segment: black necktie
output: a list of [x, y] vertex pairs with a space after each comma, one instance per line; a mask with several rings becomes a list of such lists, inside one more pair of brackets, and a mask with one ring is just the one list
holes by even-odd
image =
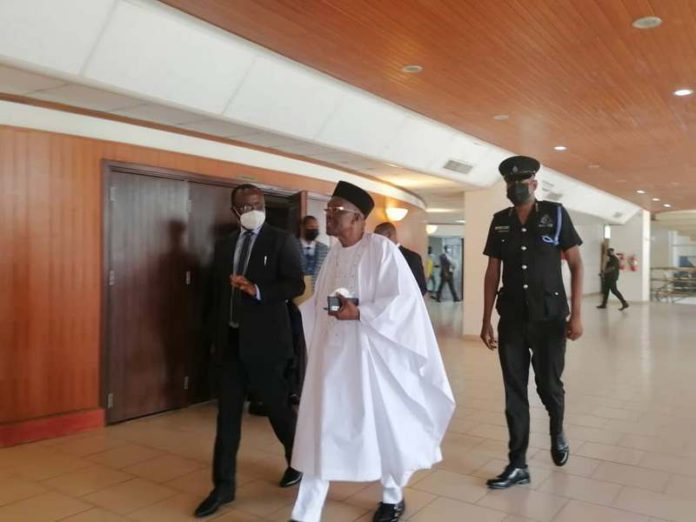
[[[252, 231], [246, 231], [243, 235], [243, 241], [240, 253], [234, 271], [234, 275], [244, 275], [246, 271], [246, 266], [253, 233]], [[241, 300], [241, 290], [235, 287], [233, 290], [231, 308], [231, 320], [232, 324], [237, 325], [239, 324], [239, 311]]]

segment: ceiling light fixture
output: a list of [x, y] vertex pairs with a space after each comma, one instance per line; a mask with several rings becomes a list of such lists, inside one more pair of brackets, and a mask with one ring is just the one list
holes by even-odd
[[466, 222], [466, 220], [460, 219], [461, 220], [456, 220], [456, 223], [463, 224], [467, 223]]
[[567, 150], [567, 147], [562, 145], [558, 145], [554, 147], [554, 150], [559, 151], [563, 151]]
[[408, 213], [408, 208], [392, 207], [388, 207], [385, 211], [388, 218], [390, 222], [396, 222], [400, 221], [405, 218]]
[[413, 65], [409, 65], [402, 67], [402, 72], [410, 74], [415, 74], [419, 73], [423, 71], [423, 67], [419, 65], [411, 64]]
[[653, 200], [651, 201], [655, 202], [659, 202], [660, 200], [660, 198], [655, 197], [651, 199]]
[[438, 227], [437, 225], [426, 225], [426, 231], [428, 235], [431, 235], [437, 231]]
[[672, 205], [667, 203], [666, 202], [663, 206], [666, 208], [671, 208]]
[[694, 92], [693, 89], [687, 88], [682, 88], [674, 91], [673, 94], [676, 96], [682, 97], [691, 95]]
[[500, 114], [493, 116], [493, 119], [497, 121], [504, 121], [509, 119], [511, 117], [507, 114]]
[[636, 191], [639, 194], [644, 194], [647, 193], [643, 190], [640, 190], [640, 189]]
[[401, 168], [397, 165], [392, 163], [387, 163], [389, 162], [385, 163], [388, 166], [395, 168]]
[[600, 167], [600, 165], [598, 164], [589, 164], [588, 167], [590, 169], [599, 169]]
[[662, 24], [662, 19], [658, 17], [654, 16], [647, 16], [645, 17], [639, 18], [633, 21], [632, 26], [638, 29], [650, 29], [658, 27]]

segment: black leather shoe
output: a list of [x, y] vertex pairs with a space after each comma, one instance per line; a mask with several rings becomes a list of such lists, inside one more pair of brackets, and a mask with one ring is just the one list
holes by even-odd
[[521, 468], [515, 467], [509, 464], [502, 473], [493, 479], [489, 479], [486, 483], [490, 489], [505, 489], [517, 484], [530, 484], [531, 478], [527, 467]]
[[595, 308], [601, 309], [605, 309], [608, 307], [605, 305], [599, 305]]
[[628, 302], [624, 302], [620, 308], [618, 309], [621, 311], [625, 310], [626, 309], [630, 306]]
[[396, 504], [388, 504], [380, 502], [379, 506], [373, 517], [373, 522], [398, 522], [405, 511], [405, 501], [403, 500]]
[[223, 494], [215, 490], [213, 490], [209, 495], [197, 508], [194, 513], [195, 518], [203, 518], [216, 513], [222, 505], [232, 502], [235, 498], [235, 494]]
[[561, 434], [551, 436], [551, 454], [554, 464], [558, 466], [562, 466], [566, 464], [569, 458], [570, 450], [568, 443], [563, 432], [559, 433]]
[[285, 471], [281, 480], [279, 484], [282, 488], [290, 487], [300, 482], [302, 478], [302, 473], [298, 471], [291, 467], [288, 467]]

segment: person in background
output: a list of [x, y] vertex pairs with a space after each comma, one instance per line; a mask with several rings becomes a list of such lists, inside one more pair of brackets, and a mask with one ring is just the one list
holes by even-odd
[[620, 312], [626, 309], [630, 306], [617, 287], [617, 283], [620, 271], [620, 262], [613, 248], [609, 248], [607, 252], [607, 260], [604, 268], [601, 274], [602, 280], [602, 303], [596, 308], [603, 309], [607, 308], [608, 297], [610, 292], [619, 299], [621, 303]]
[[419, 254], [401, 245], [398, 240], [398, 236], [396, 228], [391, 222], [383, 222], [375, 228], [374, 233], [386, 237], [397, 246], [405, 258], [418, 285], [422, 295], [427, 295], [427, 285], [421, 257]]
[[444, 285], [447, 284], [453, 297], [453, 301], [457, 302], [461, 300], [457, 295], [454, 285], [454, 274], [456, 270], [456, 264], [451, 255], [451, 250], [449, 245], [445, 245], [443, 253], [439, 255], [440, 267], [440, 284], [438, 290], [437, 289], [436, 301], [441, 302], [441, 296]]
[[381, 481], [383, 486], [382, 500], [372, 518], [373, 522], [398, 522], [405, 510], [403, 488], [415, 471], [430, 467], [441, 459], [440, 445], [455, 405], [430, 319], [419, 289], [403, 256], [392, 242], [383, 237], [365, 232], [365, 220], [375, 205], [371, 195], [357, 186], [340, 181], [326, 207], [327, 233], [337, 238], [320, 272], [314, 296], [301, 307], [310, 355], [299, 413], [292, 465], [304, 473], [291, 519], [300, 522], [319, 522], [330, 481]]
[[435, 278], [434, 271], [435, 268], [439, 268], [439, 265], [435, 265], [435, 258], [433, 252], [432, 246], [428, 246], [428, 253], [426, 261], [426, 283], [428, 292], [435, 292], [437, 285]]
[[302, 254], [302, 269], [304, 274], [310, 276], [312, 281], [313, 287], [316, 283], [317, 276], [326, 257], [329, 249], [327, 245], [317, 240], [320, 232], [318, 220], [314, 216], [308, 215], [301, 220], [299, 241]]
[[[528, 392], [529, 365], [533, 366], [537, 391], [549, 415], [550, 453], [555, 466], [565, 465], [571, 453], [563, 430], [565, 393], [561, 378], [565, 363], [566, 338], [574, 341], [582, 335], [581, 313], [583, 268], [579, 247], [582, 243], [566, 210], [560, 204], [536, 200], [534, 194], [538, 184], [535, 176], [541, 165], [536, 159], [524, 156], [506, 158], [498, 167], [507, 185], [507, 195], [513, 206], [500, 211], [493, 216], [484, 253], [489, 258], [484, 280], [484, 304], [481, 338], [490, 350], [498, 349], [505, 390], [505, 411], [509, 434], [508, 464], [501, 474], [487, 481], [489, 489], [503, 489], [518, 484], [528, 484], [531, 479], [526, 460], [530, 427]], [[562, 277], [561, 260], [563, 252], [571, 273], [571, 305], [569, 309]], [[499, 342], [495, 337], [491, 320], [494, 303], [500, 316], [498, 327]], [[503, 286], [499, 289], [501, 267]]]

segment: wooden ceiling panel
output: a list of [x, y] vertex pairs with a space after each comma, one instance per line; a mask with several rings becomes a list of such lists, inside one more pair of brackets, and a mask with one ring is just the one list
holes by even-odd
[[[544, 164], [655, 211], [660, 211], [667, 200], [676, 208], [696, 208], [696, 95], [679, 99], [671, 93], [682, 86], [696, 89], [696, 0], [379, 0], [164, 0], [171, 5], [276, 52], [467, 133], [516, 152], [536, 156]], [[634, 19], [654, 15], [665, 21], [656, 29], [641, 31], [631, 27]], [[408, 75], [400, 69], [409, 63], [424, 66], [422, 74]], [[657, 205], [635, 192], [640, 187], [663, 200]], [[495, 121], [493, 115], [510, 114], [509, 120]], [[569, 149], [560, 153], [552, 149], [560, 143]]]

